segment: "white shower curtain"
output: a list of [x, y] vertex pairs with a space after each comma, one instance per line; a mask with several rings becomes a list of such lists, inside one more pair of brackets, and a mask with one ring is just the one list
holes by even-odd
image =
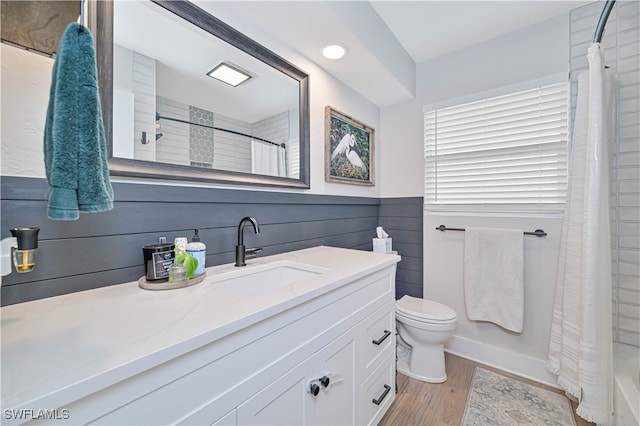
[[572, 142], [572, 153], [570, 162], [568, 192], [563, 222], [547, 368], [558, 376], [558, 384], [580, 402], [576, 413], [588, 421], [611, 424], [612, 418], [612, 388], [613, 384], [611, 286], [611, 251], [609, 217], [609, 146], [613, 141], [614, 116], [612, 100], [614, 81], [608, 70], [603, 67], [600, 44], [594, 43], [588, 49], [589, 70], [579, 76], [576, 112]]
[[263, 142], [252, 140], [251, 142], [252, 158], [252, 173], [265, 175], [286, 177], [286, 155], [285, 148]]

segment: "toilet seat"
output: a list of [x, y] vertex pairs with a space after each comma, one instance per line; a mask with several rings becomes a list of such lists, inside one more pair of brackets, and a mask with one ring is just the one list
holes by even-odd
[[449, 307], [440, 303], [425, 299], [405, 295], [396, 302], [396, 314], [403, 317], [419, 322], [435, 324], [448, 324], [457, 321], [457, 312]]

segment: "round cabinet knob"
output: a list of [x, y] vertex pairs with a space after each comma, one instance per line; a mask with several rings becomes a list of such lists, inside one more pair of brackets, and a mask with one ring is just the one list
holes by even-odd
[[325, 388], [329, 386], [330, 382], [330, 378], [326, 376], [323, 376], [323, 377], [319, 379], [319, 382], [323, 385], [321, 386], [325, 387]]
[[317, 396], [320, 390], [320, 388], [317, 384], [313, 383], [312, 383], [309, 388], [309, 391], [312, 395]]

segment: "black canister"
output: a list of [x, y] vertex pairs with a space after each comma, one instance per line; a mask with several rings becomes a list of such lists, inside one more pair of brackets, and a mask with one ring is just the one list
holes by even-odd
[[147, 281], [159, 280], [168, 278], [170, 269], [174, 263], [175, 257], [175, 244], [171, 243], [157, 243], [143, 246], [143, 250], [145, 267], [145, 275]]

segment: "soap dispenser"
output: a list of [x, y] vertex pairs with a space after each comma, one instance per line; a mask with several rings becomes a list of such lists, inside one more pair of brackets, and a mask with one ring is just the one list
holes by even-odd
[[199, 275], [203, 273], [205, 268], [206, 249], [206, 245], [200, 241], [200, 238], [198, 234], [199, 230], [195, 228], [194, 234], [190, 242], [186, 246], [186, 252], [190, 254], [197, 259], [198, 265], [193, 275]]

